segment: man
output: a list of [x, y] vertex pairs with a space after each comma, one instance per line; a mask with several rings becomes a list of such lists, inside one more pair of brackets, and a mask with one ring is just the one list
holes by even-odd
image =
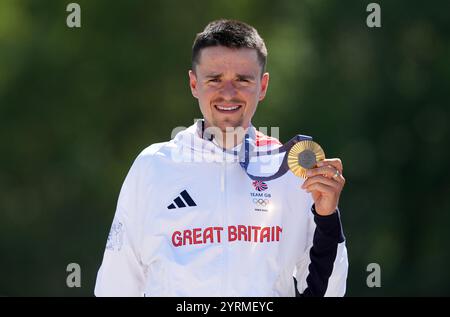
[[342, 165], [340, 159], [326, 159], [309, 171], [306, 181], [289, 172], [278, 178], [266, 182], [250, 180], [248, 174], [267, 174], [284, 152], [268, 156], [264, 159], [252, 157], [247, 170], [241, 165], [244, 140], [257, 151], [263, 148], [275, 149], [281, 145], [278, 140], [268, 137], [257, 131], [251, 124], [258, 102], [264, 99], [270, 76], [265, 70], [267, 52], [264, 42], [253, 27], [238, 21], [220, 20], [212, 22], [196, 37], [193, 47], [192, 68], [189, 72], [190, 87], [193, 95], [198, 100], [204, 119], [178, 134], [169, 142], [151, 145], [137, 157], [123, 184], [102, 264], [98, 273], [95, 294], [101, 296], [343, 296], [345, 292], [348, 262], [338, 209], [338, 201], [345, 181], [342, 175]]

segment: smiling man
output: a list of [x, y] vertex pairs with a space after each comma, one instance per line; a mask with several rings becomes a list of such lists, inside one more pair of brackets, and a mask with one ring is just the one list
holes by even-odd
[[[257, 33], [252, 34], [254, 38], [250, 39], [254, 44], [255, 48], [244, 47], [238, 48], [239, 42], [231, 43], [230, 47], [220, 45], [220, 38], [210, 38], [214, 28], [220, 27], [220, 23], [210, 25], [210, 32], [201, 33], [197, 38], [193, 48], [193, 69], [189, 71], [190, 84], [193, 96], [198, 99], [201, 111], [205, 120], [205, 127], [218, 127], [222, 133], [223, 139], [218, 140], [224, 147], [235, 146], [236, 142], [227, 145], [227, 129], [232, 135], [236, 131], [243, 131], [235, 128], [247, 129], [256, 110], [258, 102], [265, 98], [269, 80], [269, 74], [264, 72], [267, 53], [264, 43]], [[230, 25], [226, 26], [232, 31], [239, 32], [244, 25]]]
[[[257, 131], [250, 123], [258, 104], [266, 96], [270, 76], [265, 70], [267, 51], [263, 40], [254, 28], [242, 22], [230, 20], [219, 20], [210, 23], [195, 39], [192, 52], [192, 68], [189, 72], [189, 82], [193, 96], [198, 99], [203, 118], [168, 142], [153, 144], [140, 153], [130, 170], [121, 189], [116, 211], [101, 267], [98, 273], [95, 294], [101, 296], [339, 296], [345, 295], [348, 264], [347, 255], [338, 206], [339, 198], [345, 182], [340, 159], [326, 159], [309, 171], [305, 181], [289, 172], [265, 182], [251, 179], [247, 169], [262, 173], [268, 162], [255, 157], [242, 165], [242, 155], [249, 146], [258, 151], [265, 149], [275, 150], [282, 146], [280, 142]], [[283, 158], [284, 153], [273, 151], [269, 157], [270, 165]], [[192, 153], [199, 154], [201, 159], [193, 159]]]

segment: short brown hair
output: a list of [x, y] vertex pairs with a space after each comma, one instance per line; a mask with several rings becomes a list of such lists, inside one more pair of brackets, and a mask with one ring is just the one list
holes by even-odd
[[255, 28], [241, 21], [234, 20], [220, 19], [209, 23], [202, 32], [197, 34], [192, 49], [192, 68], [195, 72], [195, 67], [199, 62], [200, 52], [203, 48], [215, 46], [224, 46], [230, 48], [249, 48], [257, 50], [258, 59], [262, 69], [262, 73], [264, 73], [267, 59], [267, 50], [264, 41]]

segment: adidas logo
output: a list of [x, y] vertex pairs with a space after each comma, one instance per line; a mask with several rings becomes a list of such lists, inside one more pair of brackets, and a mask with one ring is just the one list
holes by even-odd
[[183, 190], [178, 197], [174, 199], [174, 203], [170, 204], [167, 208], [170, 209], [183, 208], [188, 206], [190, 207], [197, 206], [196, 204], [186, 190]]

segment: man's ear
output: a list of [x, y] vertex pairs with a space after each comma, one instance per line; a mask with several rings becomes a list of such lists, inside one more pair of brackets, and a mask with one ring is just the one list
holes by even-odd
[[197, 79], [196, 75], [193, 70], [189, 70], [189, 81], [192, 95], [196, 98], [198, 98], [197, 87]]
[[269, 73], [267, 72], [265, 73], [264, 73], [261, 79], [260, 90], [259, 102], [260, 101], [262, 101], [265, 97], [268, 88], [269, 80]]

